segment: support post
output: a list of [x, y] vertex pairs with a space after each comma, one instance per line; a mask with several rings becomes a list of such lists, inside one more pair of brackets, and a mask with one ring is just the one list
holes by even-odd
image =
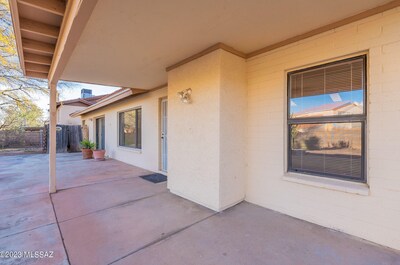
[[49, 193], [56, 193], [56, 122], [57, 124], [56, 117], [56, 111], [57, 89], [57, 81], [55, 84], [49, 81], [50, 99], [50, 111], [49, 116], [50, 120], [49, 127], [49, 164]]

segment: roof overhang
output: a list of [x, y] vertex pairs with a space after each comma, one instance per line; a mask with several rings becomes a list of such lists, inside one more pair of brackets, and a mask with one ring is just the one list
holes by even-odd
[[88, 107], [83, 110], [75, 112], [70, 114], [71, 117], [77, 117], [94, 111], [126, 98], [137, 95], [149, 92], [150, 91], [139, 89], [128, 88], [125, 88], [118, 90], [111, 94], [105, 97], [96, 103]]
[[94, 103], [89, 102], [84, 99], [73, 99], [75, 100], [61, 101], [57, 102], [57, 103], [56, 107], [58, 108], [60, 106], [66, 106], [70, 105], [73, 106], [75, 104], [80, 103], [86, 106], [89, 106], [93, 104]]
[[106, 95], [91, 96], [93, 97], [85, 98], [79, 98], [67, 100], [59, 101], [57, 103], [57, 107], [59, 107], [61, 105], [73, 105], [77, 103], [81, 103], [87, 106], [93, 105], [94, 104], [102, 99], [107, 97], [112, 94], [104, 94]]
[[66, 14], [67, 4], [65, 0], [9, 0], [15, 36], [21, 69], [26, 76], [30, 77], [47, 79], [55, 52], [63, 22], [63, 19]]
[[[61, 80], [92, 83], [123, 87], [139, 87], [143, 89], [151, 89], [167, 82], [167, 71], [215, 49], [224, 49], [245, 58], [249, 58], [280, 47], [385, 11], [400, 6], [400, 0], [347, 0], [325, 1], [316, 0], [300, 1], [283, 0], [279, 1], [240, 1], [206, 0], [202, 1], [158, 0], [149, 2], [136, 0], [126, 1], [104, 0], [68, 0], [65, 13], [47, 77], [52, 83]], [[9, 0], [18, 4], [12, 9], [13, 17], [21, 16], [20, 2], [44, 2], [37, 0]], [[16, 38], [22, 48], [18, 50], [24, 61], [24, 48], [21, 38]], [[14, 26], [18, 31], [19, 21], [14, 20]], [[52, 2], [60, 0], [48, 0]]]
[[52, 83], [56, 83], [59, 79], [65, 65], [73, 51], [86, 23], [91, 13], [98, 0], [9, 0], [11, 14], [19, 59], [21, 68], [24, 74], [28, 77], [47, 79]]

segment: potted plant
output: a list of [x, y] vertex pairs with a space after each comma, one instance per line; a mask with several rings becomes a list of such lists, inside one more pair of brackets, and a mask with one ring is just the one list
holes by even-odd
[[105, 160], [105, 150], [103, 149], [97, 149], [97, 146], [95, 150], [93, 150], [93, 155], [94, 159], [98, 161], [102, 161]]
[[83, 159], [89, 159], [93, 158], [93, 148], [95, 147], [95, 143], [92, 142], [88, 140], [84, 140], [80, 142], [81, 146]]

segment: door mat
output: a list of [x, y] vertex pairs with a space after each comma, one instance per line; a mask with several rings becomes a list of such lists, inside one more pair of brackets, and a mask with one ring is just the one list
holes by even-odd
[[140, 177], [144, 179], [153, 183], [158, 183], [162, 182], [167, 181], [167, 176], [163, 175], [164, 174], [155, 173], [153, 174], [152, 174], [141, 176]]

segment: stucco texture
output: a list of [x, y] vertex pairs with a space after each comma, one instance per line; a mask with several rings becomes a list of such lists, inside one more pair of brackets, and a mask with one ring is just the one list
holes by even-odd
[[[106, 155], [129, 164], [141, 167], [148, 170], [159, 171], [160, 167], [160, 159], [159, 155], [160, 141], [160, 130], [159, 115], [160, 99], [167, 96], [167, 89], [163, 88], [148, 93], [128, 98], [95, 111], [89, 113], [82, 116], [82, 120], [85, 120], [85, 124], [88, 125], [89, 133], [89, 139], [95, 142], [95, 119], [98, 117], [105, 117], [105, 145]], [[117, 113], [139, 107], [142, 109], [142, 147], [140, 150], [127, 147], [118, 146], [118, 114]]]
[[80, 111], [86, 108], [87, 107], [81, 106], [62, 105], [57, 108], [57, 124], [68, 125], [81, 125], [81, 118], [79, 117], [71, 117], [70, 114], [77, 111]]
[[[248, 164], [247, 171], [246, 200], [289, 215], [354, 235], [400, 250], [400, 180], [399, 176], [400, 144], [398, 138], [400, 111], [400, 93], [398, 87], [400, 80], [400, 9], [397, 8], [281, 48], [250, 59], [247, 63], [248, 101], [247, 129], [247, 156]], [[285, 176], [286, 164], [286, 75], [288, 71], [335, 60], [361, 53], [367, 54], [368, 65], [367, 100], [367, 175], [369, 190], [366, 194], [362, 195], [335, 189], [291, 182]], [[342, 183], [343, 187], [351, 184]]]
[[[244, 99], [246, 95], [245, 60], [223, 50], [218, 50], [173, 70], [168, 72], [169, 122], [168, 126], [169, 136], [169, 176], [168, 187], [172, 192], [218, 211], [233, 205], [244, 199], [245, 158], [244, 154], [245, 128], [239, 125], [244, 124], [246, 108]], [[177, 96], [177, 92], [188, 88], [192, 88], [192, 104], [183, 104]]]

